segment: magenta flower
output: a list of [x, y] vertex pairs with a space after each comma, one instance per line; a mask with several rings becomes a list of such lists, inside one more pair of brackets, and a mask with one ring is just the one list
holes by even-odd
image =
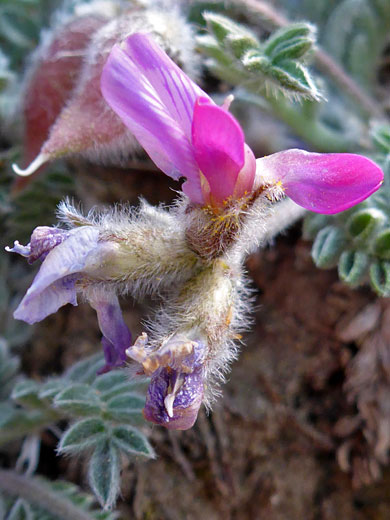
[[[85, 226], [69, 230], [46, 227], [36, 227], [27, 246], [22, 246], [16, 241], [13, 248], [6, 248], [7, 251], [17, 253], [27, 257], [29, 263], [39, 260], [43, 260], [41, 267], [29, 289], [14, 313], [14, 318], [32, 324], [42, 320], [68, 303], [77, 306], [77, 294], [100, 280], [96, 278], [96, 267], [109, 251], [110, 245], [106, 242], [99, 240], [99, 230], [91, 226]], [[98, 288], [85, 293], [91, 306], [96, 310], [100, 328], [103, 335], [102, 342], [106, 364], [101, 371], [106, 371], [118, 366], [122, 366], [126, 359], [125, 351], [131, 345], [131, 335], [123, 319], [117, 296], [112, 292]]]
[[108, 103], [136, 137], [159, 168], [174, 179], [187, 178], [182, 189], [194, 204], [219, 206], [230, 197], [237, 199], [263, 185], [277, 185], [296, 203], [312, 211], [331, 214], [342, 211], [362, 201], [379, 188], [383, 180], [383, 173], [375, 163], [364, 157], [352, 154], [318, 154], [297, 150], [288, 150], [257, 160], [257, 168], [251, 149], [245, 144], [243, 132], [238, 123], [224, 107], [216, 106], [207, 94], [200, 89], [163, 51], [147, 34], [132, 34], [120, 45], [115, 45], [103, 70], [101, 81], [102, 94]]

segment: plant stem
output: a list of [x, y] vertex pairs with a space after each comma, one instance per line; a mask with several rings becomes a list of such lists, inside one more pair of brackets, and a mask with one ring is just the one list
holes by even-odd
[[294, 224], [304, 216], [307, 211], [293, 202], [293, 201], [287, 198], [273, 206], [275, 211], [266, 219], [264, 232], [263, 230], [257, 237], [261, 244], [266, 244], [268, 243], [283, 231]]
[[29, 478], [12, 470], [0, 470], [0, 489], [9, 495], [22, 498], [36, 506], [45, 510], [57, 518], [58, 517], [64, 520], [94, 520], [91, 515], [81, 510], [70, 501], [51, 490], [49, 486], [42, 482], [34, 478]]
[[266, 96], [267, 101], [272, 108], [272, 112], [280, 119], [286, 123], [291, 129], [305, 141], [311, 145], [319, 152], [347, 152], [357, 146], [355, 142], [339, 132], [334, 131], [328, 128], [317, 119], [306, 117], [304, 113], [294, 108], [294, 106], [288, 103], [283, 99], [277, 99], [271, 96]]
[[[328, 75], [336, 84], [356, 101], [369, 117], [384, 119], [385, 116], [379, 104], [366, 93], [343, 69], [331, 56], [318, 47], [315, 52], [315, 57], [318, 68], [324, 73]], [[283, 27], [291, 23], [287, 18], [278, 12], [269, 4], [261, 0], [230, 0], [234, 4], [239, 4], [241, 8], [243, 5], [253, 12], [260, 15], [265, 21], [278, 28]]]
[[[272, 114], [288, 125], [295, 133], [318, 152], [333, 152], [338, 153], [345, 152], [349, 152], [357, 147], [355, 138], [349, 137], [338, 131], [333, 130], [322, 123], [317, 118], [311, 117], [288, 102], [284, 99], [279, 98], [263, 93], [262, 96], [266, 101], [271, 110]], [[246, 91], [239, 89], [234, 92], [235, 98], [250, 103], [257, 105], [264, 110], [265, 108], [264, 103], [260, 101], [257, 91], [248, 84], [245, 87]]]

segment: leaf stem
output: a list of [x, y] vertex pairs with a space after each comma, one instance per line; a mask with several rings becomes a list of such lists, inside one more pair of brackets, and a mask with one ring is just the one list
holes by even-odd
[[[356, 143], [356, 139], [345, 135], [339, 131], [334, 130], [324, 124], [316, 118], [312, 117], [280, 97], [279, 98], [263, 93], [263, 97], [271, 109], [270, 112], [286, 124], [301, 138], [318, 152], [336, 153], [349, 152], [357, 147]], [[235, 98], [257, 105], [264, 110], [264, 103], [259, 100], [256, 89], [252, 89], [250, 85], [246, 85], [246, 92], [239, 89], [234, 92]], [[248, 92], [255, 94], [255, 96], [249, 95], [248, 97]]]
[[[322, 49], [317, 47], [315, 51], [315, 59], [318, 67], [322, 72], [326, 74], [343, 90], [355, 100], [369, 117], [384, 119], [385, 116], [380, 104], [370, 97], [343, 69], [329, 54]], [[266, 22], [275, 27], [284, 27], [290, 23], [290, 20], [278, 12], [268, 3], [261, 0], [231, 0], [232, 4], [236, 4], [243, 5], [253, 12], [260, 15]]]
[[295, 133], [308, 143], [315, 147], [316, 151], [321, 152], [347, 152], [356, 147], [356, 142], [339, 132], [330, 129], [316, 119], [307, 117], [303, 112], [296, 109], [293, 105], [289, 104], [284, 100], [267, 95], [266, 99], [268, 103], [272, 108], [272, 112], [280, 119], [286, 123]]
[[36, 506], [45, 510], [57, 518], [58, 517], [64, 520], [94, 520], [91, 515], [83, 511], [68, 500], [51, 490], [49, 486], [35, 478], [29, 478], [12, 470], [0, 470], [0, 489], [9, 495], [22, 498]]

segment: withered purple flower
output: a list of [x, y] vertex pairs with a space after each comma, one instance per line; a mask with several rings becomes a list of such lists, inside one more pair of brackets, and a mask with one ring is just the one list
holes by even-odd
[[91, 226], [84, 226], [69, 230], [46, 227], [38, 227], [33, 231], [30, 242], [27, 246], [22, 246], [16, 241], [13, 248], [5, 248], [10, 252], [18, 253], [28, 258], [29, 264], [39, 259], [44, 261], [31, 286], [14, 313], [15, 318], [31, 324], [41, 321], [67, 303], [77, 306], [77, 293], [84, 293], [92, 307], [96, 310], [100, 327], [103, 334], [102, 340], [106, 361], [106, 365], [102, 371], [118, 366], [122, 366], [125, 361], [125, 351], [131, 343], [131, 335], [123, 320], [117, 296], [112, 292], [99, 288], [94, 288], [94, 283], [98, 284], [101, 280], [96, 265], [110, 257], [110, 245], [106, 242], [99, 239], [99, 230]]
[[195, 421], [203, 399], [204, 389], [204, 365], [206, 350], [205, 345], [199, 341], [192, 341], [181, 335], [174, 336], [167, 341], [157, 350], [147, 349], [147, 337], [144, 333], [127, 352], [128, 356], [141, 364], [145, 374], [152, 377], [148, 388], [144, 413], [145, 418], [150, 421], [164, 426], [170, 429], [184, 430], [192, 427]]

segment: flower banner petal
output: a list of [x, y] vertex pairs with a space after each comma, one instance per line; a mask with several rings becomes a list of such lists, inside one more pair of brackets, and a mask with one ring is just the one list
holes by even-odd
[[191, 127], [195, 102], [198, 97], [203, 97], [211, 100], [207, 94], [181, 70], [155, 42], [151, 37], [146, 34], [135, 33], [126, 39], [123, 43], [123, 49], [136, 65], [140, 74], [145, 76], [158, 94], [165, 107], [173, 119], [178, 122], [187, 138], [191, 139]]
[[[187, 93], [182, 82], [178, 84], [172, 79], [175, 89], [171, 90], [172, 84], [156, 82], [158, 91], [145, 74], [143, 69], [125, 52], [129, 45], [129, 40], [137, 36], [142, 36], [137, 34], [129, 37], [123, 46], [115, 45], [103, 70], [101, 81], [102, 93], [107, 102], [131, 131], [158, 167], [168, 175], [177, 180], [182, 176], [199, 183], [198, 197], [201, 197], [198, 171], [189, 137], [186, 133], [188, 124], [187, 117], [177, 120], [177, 112], [185, 112], [190, 105], [184, 105], [183, 98]], [[170, 114], [170, 109], [180, 103], [183, 107]], [[165, 102], [169, 95], [170, 103], [167, 107]], [[145, 36], [145, 46], [151, 40]], [[158, 75], [151, 71], [149, 76]], [[164, 58], [170, 62], [169, 57]]]
[[379, 188], [383, 181], [383, 174], [380, 168], [371, 160], [362, 156], [344, 153], [318, 154], [296, 149], [290, 149], [257, 160], [257, 174], [264, 183], [280, 181], [285, 194], [295, 202], [310, 211], [326, 214], [333, 214], [346, 210], [364, 200]]

